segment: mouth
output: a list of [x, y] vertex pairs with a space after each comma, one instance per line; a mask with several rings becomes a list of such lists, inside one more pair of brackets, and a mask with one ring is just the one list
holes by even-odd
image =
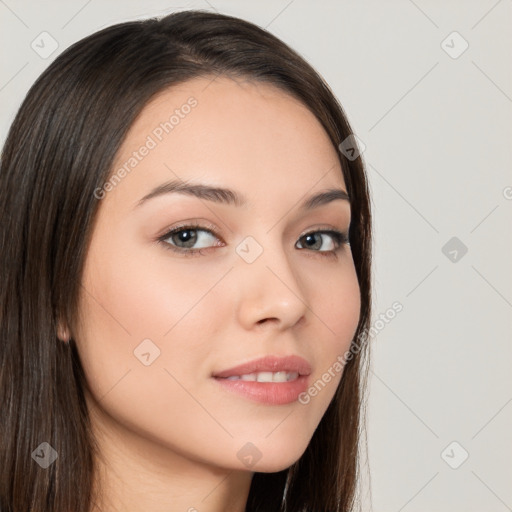
[[293, 372], [277, 371], [279, 372], [260, 372], [247, 374], [237, 375], [230, 376], [225, 378], [232, 381], [237, 380], [242, 380], [248, 382], [287, 382], [295, 380], [299, 377], [299, 373]]
[[292, 355], [287, 357], [266, 356], [213, 374], [212, 376], [226, 391], [235, 393], [249, 400], [269, 405], [284, 405], [297, 401], [299, 395], [307, 389], [308, 377], [311, 373], [311, 365], [304, 359], [298, 356]]

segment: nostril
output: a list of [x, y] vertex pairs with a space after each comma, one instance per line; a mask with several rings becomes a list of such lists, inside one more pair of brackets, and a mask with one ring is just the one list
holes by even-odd
[[257, 322], [257, 324], [261, 324], [270, 320], [276, 321], [277, 319], [274, 317], [270, 318], [268, 318], [262, 319]]

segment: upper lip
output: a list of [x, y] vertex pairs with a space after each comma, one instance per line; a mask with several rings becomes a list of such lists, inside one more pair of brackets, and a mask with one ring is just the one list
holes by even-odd
[[269, 355], [222, 371], [213, 374], [213, 377], [224, 378], [262, 372], [296, 372], [300, 375], [309, 375], [311, 372], [311, 365], [304, 358], [294, 355], [280, 357]]

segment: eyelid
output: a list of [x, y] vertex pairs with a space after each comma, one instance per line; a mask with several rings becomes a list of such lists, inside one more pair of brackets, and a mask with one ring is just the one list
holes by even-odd
[[209, 231], [218, 238], [220, 239], [220, 237], [217, 233], [218, 231], [217, 227], [213, 224], [207, 221], [193, 220], [189, 221], [182, 221], [175, 225], [165, 228], [157, 238], [157, 239], [168, 238], [171, 233], [175, 231], [183, 230], [187, 228], [191, 228], [199, 230]]
[[348, 237], [349, 229], [346, 231], [332, 226], [324, 225], [320, 226], [315, 226], [306, 230], [299, 235], [298, 239], [299, 239], [306, 235], [320, 232], [321, 233], [334, 233], [339, 234], [345, 237], [348, 242]]

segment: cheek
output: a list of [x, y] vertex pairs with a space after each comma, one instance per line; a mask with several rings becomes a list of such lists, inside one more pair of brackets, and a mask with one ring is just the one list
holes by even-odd
[[324, 274], [318, 273], [309, 281], [311, 317], [316, 326], [318, 348], [314, 351], [315, 369], [310, 379], [310, 385], [301, 403], [307, 406], [311, 413], [318, 420], [326, 410], [334, 395], [343, 374], [344, 364], [359, 322], [361, 302], [360, 295], [360, 288], [351, 256], [336, 272], [323, 267]]
[[81, 309], [81, 329], [77, 341], [83, 366], [93, 397], [101, 403], [101, 408], [117, 421], [144, 437], [168, 441], [178, 452], [180, 443], [183, 449], [193, 450], [193, 445], [188, 446], [184, 439], [196, 440], [205, 434], [201, 422], [196, 419], [204, 417], [205, 411], [192, 397], [201, 395], [204, 375], [208, 374], [212, 341], [228, 320], [231, 310], [228, 306], [223, 309], [218, 296], [209, 292], [229, 268], [204, 269], [198, 272], [184, 271], [183, 263], [171, 265], [165, 257], [154, 258], [134, 253], [121, 258], [121, 252], [92, 256], [85, 269]]
[[139, 250], [111, 243], [108, 253], [96, 249], [102, 245], [98, 243], [92, 250], [84, 271], [81, 312], [83, 330], [81, 354], [86, 373], [93, 382], [100, 394], [111, 387], [126, 371], [137, 372], [143, 371], [141, 378], [149, 381], [155, 373], [164, 373], [164, 368], [187, 375], [192, 367], [201, 372], [207, 354], [211, 349], [210, 345], [220, 322], [226, 322], [225, 316], [220, 315], [220, 302], [211, 303], [207, 295], [225, 271], [221, 269], [195, 264], [196, 273], [186, 269], [187, 263], [155, 251]]
[[220, 269], [213, 269], [209, 272], [207, 268], [201, 268], [196, 264], [193, 271], [184, 259], [167, 253], [163, 247], [141, 246], [140, 241], [130, 240], [128, 236], [121, 236], [118, 243], [110, 241], [111, 250], [107, 253], [92, 249], [91, 261], [86, 267], [85, 285], [97, 302], [97, 316], [101, 317], [101, 321], [112, 325], [117, 324], [116, 330], [120, 334], [129, 334], [133, 340], [155, 337], [161, 339], [189, 314], [218, 276]]
[[310, 300], [310, 305], [314, 319], [323, 330], [324, 350], [321, 354], [332, 356], [348, 349], [355, 333], [359, 321], [361, 304], [360, 289], [352, 258], [349, 254], [336, 271], [325, 267], [310, 278], [308, 283]]

